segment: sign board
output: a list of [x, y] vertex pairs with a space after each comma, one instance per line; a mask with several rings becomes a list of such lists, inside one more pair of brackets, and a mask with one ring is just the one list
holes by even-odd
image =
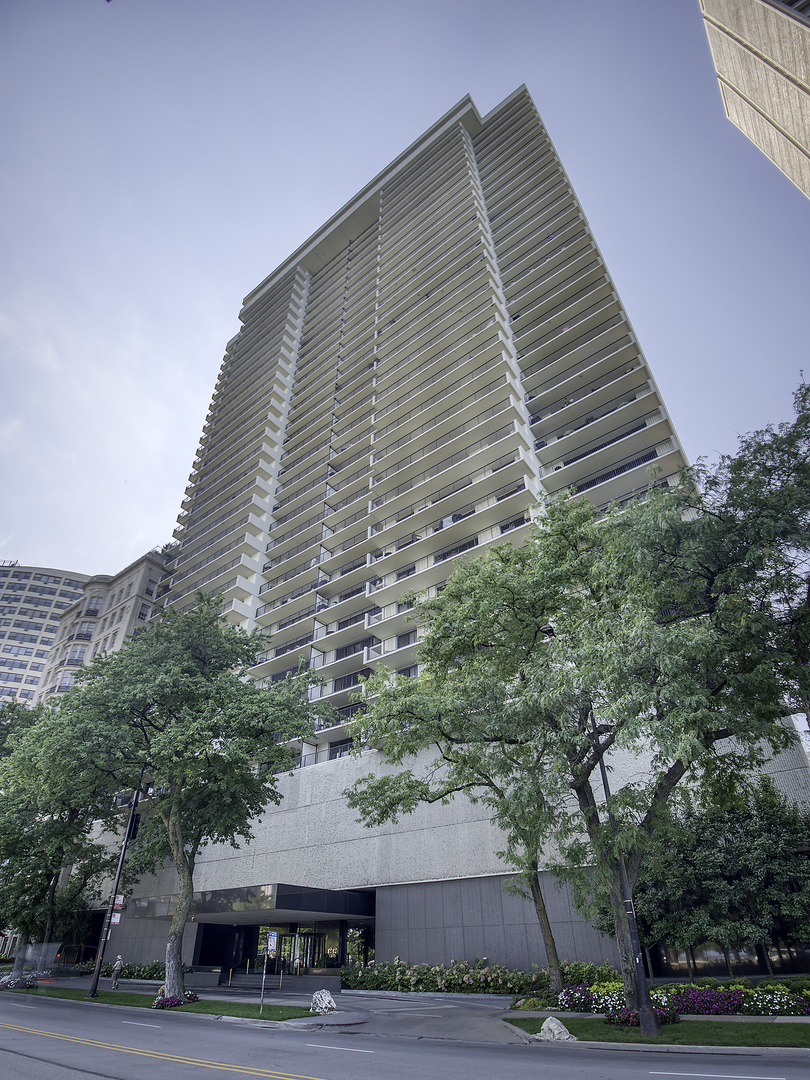
[[113, 913], [111, 919], [111, 925], [115, 925], [120, 923], [121, 917], [120, 913]]
[[117, 894], [114, 900], [113, 911], [121, 911], [124, 903], [124, 896], [121, 894]]

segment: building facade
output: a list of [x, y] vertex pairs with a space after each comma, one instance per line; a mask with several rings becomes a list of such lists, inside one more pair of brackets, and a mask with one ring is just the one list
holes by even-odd
[[15, 561], [3, 561], [0, 565], [0, 702], [11, 699], [32, 704], [40, 690], [58, 633], [63, 612], [70, 608], [81, 595], [88, 575], [46, 567], [21, 565]]
[[97, 654], [118, 651], [137, 627], [144, 626], [154, 613], [156, 598], [165, 569], [166, 557], [159, 548], [148, 553], [115, 575], [98, 575], [86, 578], [74, 601], [62, 613], [37, 694], [38, 702], [68, 691], [74, 683], [77, 669], [91, 662]]
[[[255, 839], [240, 850], [208, 848], [196, 866], [196, 913], [185, 938], [188, 962], [236, 967], [254, 954], [261, 925], [276, 933], [278, 964], [298, 973], [367, 954], [375, 924], [377, 957], [437, 962], [484, 956], [518, 968], [542, 961], [545, 955], [532, 906], [502, 889], [509, 870], [495, 855], [503, 841], [481, 808], [459, 799], [449, 807], [423, 807], [401, 824], [364, 830], [346, 807], [342, 792], [370, 768], [374, 753], [351, 758], [349, 721], [359, 680], [381, 663], [407, 675], [416, 672], [418, 631], [407, 619], [406, 589], [439, 590], [458, 560], [503, 542], [524, 543], [539, 503], [571, 488], [601, 507], [642, 494], [651, 482], [667, 484], [685, 460], [653, 378], [570, 182], [528, 92], [522, 87], [484, 118], [466, 97], [392, 163], [245, 299], [241, 331], [228, 344], [181, 511], [174, 558], [165, 568], [165, 602], [184, 609], [199, 589], [222, 592], [225, 617], [249, 630], [260, 626], [273, 636], [252, 674], [267, 685], [305, 664], [323, 676], [320, 694], [337, 708], [340, 720], [301, 746], [300, 767], [279, 781], [284, 800], [254, 824]], [[129, 958], [160, 958], [177, 879], [171, 870], [139, 885], [112, 940]], [[575, 960], [614, 957], [613, 946], [575, 916], [567, 893], [549, 889], [549, 907], [561, 954]]]
[[727, 116], [806, 196], [810, 197], [810, 0], [701, 0], [704, 22]]

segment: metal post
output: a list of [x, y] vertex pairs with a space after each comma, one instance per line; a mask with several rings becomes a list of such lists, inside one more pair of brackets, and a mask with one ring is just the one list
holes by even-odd
[[266, 973], [269, 945], [269, 935], [265, 946], [264, 955], [263, 971], [260, 1004], [260, 1016], [262, 1015], [265, 990]]
[[91, 987], [86, 997], [91, 998], [98, 996], [98, 986], [106, 942], [110, 929], [112, 917], [124, 863], [127, 845], [130, 838], [144, 774], [145, 766], [141, 771], [138, 787], [133, 794], [126, 830], [123, 840], [111, 897], [102, 930], [95, 967], [91, 981]]
[[[639, 1021], [641, 1034], [645, 1036], [657, 1036], [661, 1034], [659, 1022], [652, 1005], [649, 993], [649, 988], [644, 968], [641, 946], [638, 934], [634, 908], [623, 856], [619, 851], [618, 856], [619, 871], [625, 909], [635, 961], [637, 979], [639, 988]], [[607, 804], [611, 796], [603, 754], [599, 754], [599, 762], [602, 781], [605, 793], [607, 813], [614, 836], [618, 836], [618, 826], [614, 817]], [[595, 750], [598, 750], [598, 734], [593, 710], [589, 710]]]

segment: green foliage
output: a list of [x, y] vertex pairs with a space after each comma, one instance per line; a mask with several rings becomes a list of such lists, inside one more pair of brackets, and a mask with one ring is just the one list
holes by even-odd
[[277, 773], [293, 765], [294, 753], [287, 741], [305, 737], [313, 730], [316, 717], [306, 695], [313, 677], [307, 673], [262, 689], [249, 679], [248, 671], [269, 641], [261, 632], [245, 633], [219, 617], [220, 598], [197, 592], [195, 606], [186, 611], [166, 610], [161, 618], [139, 632], [117, 653], [98, 657], [78, 675], [76, 686], [62, 699], [59, 716], [72, 733], [74, 744], [95, 746], [100, 771], [124, 791], [144, 787], [140, 827], [130, 862], [131, 873], [140, 874], [172, 862], [178, 874], [179, 901], [171, 923], [167, 945], [167, 994], [183, 997], [180, 953], [183, 930], [192, 902], [194, 868], [201, 849], [209, 843], [227, 843], [234, 847], [252, 838], [251, 823], [269, 803], [278, 803]]
[[410, 965], [396, 957], [392, 962], [374, 963], [367, 965], [349, 965], [341, 969], [342, 985], [349, 989], [401, 991], [508, 994], [537, 992], [548, 989], [549, 979], [547, 970], [535, 968], [532, 972], [515, 972], [495, 964], [477, 961], [471, 964], [466, 961], [454, 960], [449, 967], [428, 964]]
[[[138, 965], [126, 963], [121, 971], [120, 979], [165, 980], [165, 963], [161, 961], [153, 961], [147, 964]], [[71, 974], [76, 976], [91, 975], [95, 969], [95, 962], [86, 962], [74, 965], [71, 969]], [[113, 962], [102, 963], [101, 977], [112, 977]], [[186, 964], [183, 971], [189, 972], [194, 969]]]
[[[423, 627], [419, 678], [406, 679], [379, 672], [364, 687], [370, 709], [356, 721], [355, 743], [382, 749], [384, 768], [360, 780], [345, 794], [369, 827], [413, 812], [420, 803], [446, 802], [459, 792], [487, 806], [506, 840], [502, 857], [535, 886], [544, 851], [557, 851], [556, 873], [571, 886], [576, 905], [586, 916], [609, 904], [622, 960], [629, 1005], [636, 1005], [635, 969], [618, 874], [619, 856], [624, 856], [632, 889], [647, 849], [681, 780], [719, 806], [728, 802], [741, 777], [794, 738], [779, 718], [807, 703], [810, 639], [807, 580], [810, 563], [810, 390], [804, 384], [796, 395], [797, 421], [744, 437], [738, 455], [684, 477], [678, 487], [651, 488], [646, 497], [600, 519], [593, 506], [564, 499], [547, 504], [530, 543], [519, 550], [505, 544], [456, 569], [439, 595], [416, 597], [414, 614]], [[628, 763], [605, 805], [598, 774], [602, 762], [610, 769], [619, 759]]]
[[[756, 784], [739, 787], [733, 802], [725, 806], [701, 805], [687, 795], [676, 800], [656, 836], [650, 841], [636, 886], [635, 903], [641, 936], [648, 944], [662, 938], [683, 949], [710, 939], [731, 948], [770, 944], [780, 936], [802, 940], [810, 939], [810, 862], [802, 850], [810, 830], [810, 814], [791, 805], [775, 791], [770, 781], [761, 777]], [[602, 927], [608, 929], [607, 911], [603, 911]]]
[[[74, 743], [72, 734], [59, 713], [42, 706], [30, 709], [8, 706], [0, 710], [0, 922], [36, 940], [49, 941], [59, 934], [71, 933], [86, 917], [88, 903], [98, 897], [98, 887], [114, 866], [118, 856], [94, 841], [92, 830], [102, 825], [115, 828], [111, 781], [98, 771], [92, 745]], [[69, 878], [62, 872], [70, 866]]]

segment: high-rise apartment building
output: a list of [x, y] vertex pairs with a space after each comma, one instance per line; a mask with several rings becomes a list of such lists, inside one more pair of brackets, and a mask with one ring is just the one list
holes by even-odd
[[436, 588], [451, 573], [456, 557], [508, 539], [521, 544], [527, 534], [528, 506], [571, 487], [601, 506], [645, 491], [654, 465], [663, 483], [685, 462], [653, 379], [562, 164], [524, 88], [482, 120], [469, 98], [448, 113], [245, 299], [242, 330], [228, 345], [182, 511], [169, 602], [184, 606], [196, 589], [223, 590], [229, 619], [273, 632], [273, 646], [254, 673], [258, 679], [279, 679], [302, 659], [326, 679], [324, 694], [348, 712], [358, 679], [378, 662], [409, 671], [416, 660], [415, 632], [397, 603], [405, 588]]
[[3, 561], [0, 565], [0, 702], [13, 699], [31, 703], [37, 694], [60, 626], [60, 617], [81, 595], [87, 575], [46, 567], [21, 565], [16, 561]]
[[[484, 810], [460, 798], [450, 807], [424, 807], [398, 826], [362, 829], [341, 793], [369, 768], [370, 756], [350, 757], [350, 717], [359, 680], [380, 663], [407, 674], [416, 672], [418, 630], [407, 619], [404, 590], [439, 589], [459, 560], [506, 541], [525, 543], [536, 506], [570, 487], [599, 506], [641, 495], [651, 482], [668, 483], [685, 462], [656, 386], [576, 196], [527, 90], [522, 87], [483, 119], [467, 97], [418, 139], [245, 299], [241, 330], [228, 345], [181, 512], [174, 561], [167, 568], [164, 599], [182, 608], [192, 603], [195, 590], [222, 591], [225, 614], [238, 625], [271, 631], [272, 643], [252, 673], [268, 684], [304, 664], [318, 671], [341, 720], [301, 746], [300, 769], [278, 780], [284, 799], [254, 823], [255, 840], [238, 852], [208, 848], [197, 863], [195, 921], [186, 931], [189, 962], [233, 966], [254, 954], [260, 924], [278, 933], [278, 960], [297, 973], [345, 957], [349, 941], [367, 951], [376, 917], [377, 957], [436, 961], [482, 956], [522, 968], [544, 957], [532, 906], [502, 890], [509, 869], [494, 855], [503, 843]], [[169, 872], [139, 884], [113, 940], [131, 959], [159, 956], [176, 881]], [[566, 895], [550, 891], [551, 918], [565, 956], [602, 960], [613, 948], [573, 913]]]
[[146, 554], [115, 575], [96, 575], [85, 579], [72, 604], [65, 605], [54, 633], [54, 640], [37, 695], [37, 701], [44, 701], [53, 696], [67, 691], [74, 685], [76, 670], [90, 663], [96, 655], [118, 651], [137, 628], [145, 626], [154, 613], [156, 600], [167, 557], [160, 548]]
[[810, 0], [700, 0], [707, 35], [727, 117], [805, 194], [810, 198]]

